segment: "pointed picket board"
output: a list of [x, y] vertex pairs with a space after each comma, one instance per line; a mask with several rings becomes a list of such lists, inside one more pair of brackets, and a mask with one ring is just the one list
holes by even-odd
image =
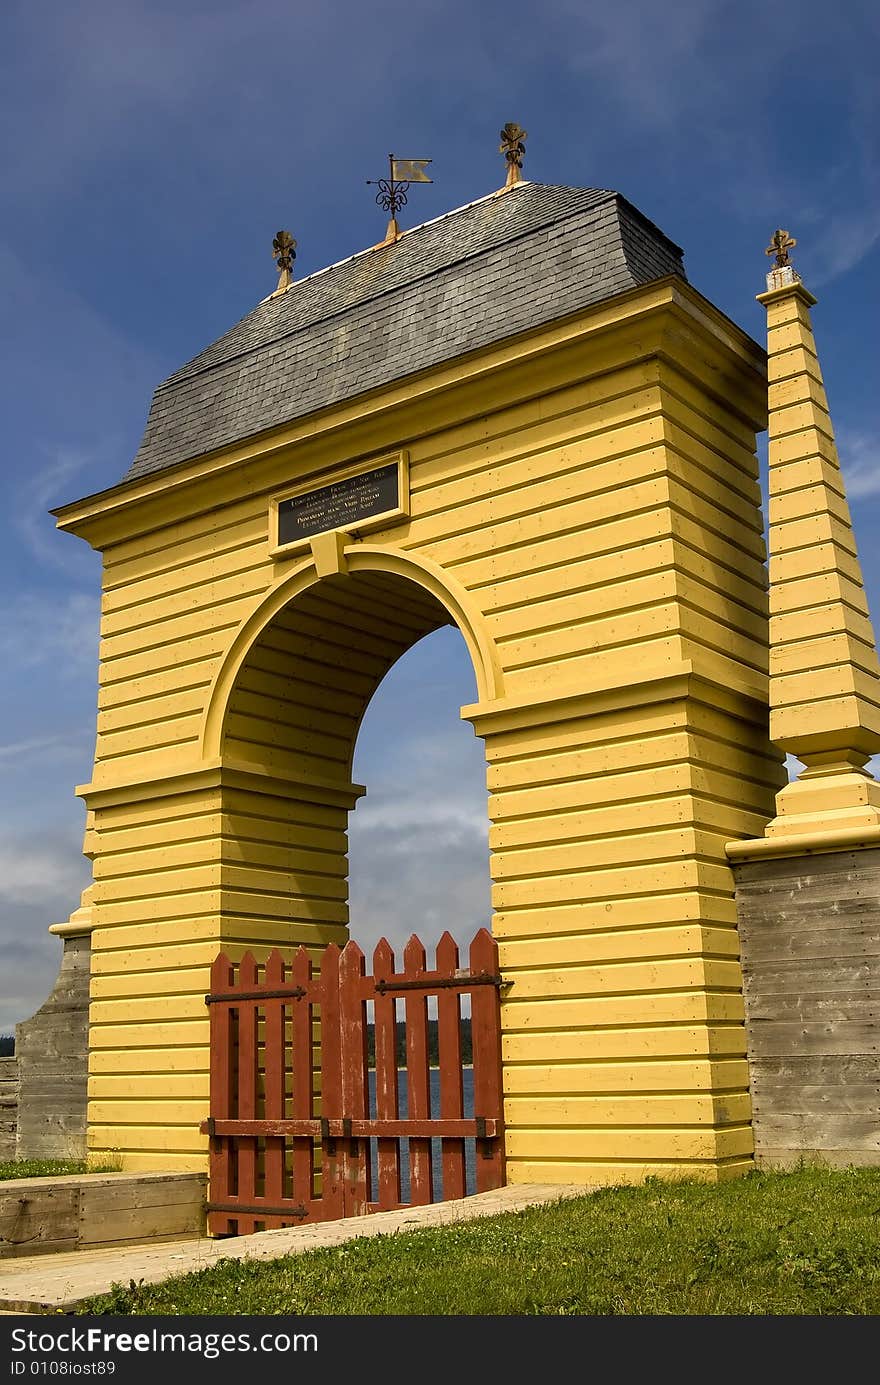
[[[320, 1030], [322, 1086], [321, 1091], [321, 1116], [326, 1119], [343, 1117], [340, 988], [340, 950], [336, 944], [329, 944], [322, 954], [320, 977]], [[322, 1139], [322, 1199], [327, 1220], [344, 1217], [344, 1157], [341, 1139]]]
[[[344, 1118], [364, 1120], [369, 1115], [368, 1088], [367, 1036], [363, 980], [365, 973], [364, 953], [354, 941], [349, 941], [343, 949], [340, 960], [339, 982], [342, 1060], [342, 1097]], [[363, 1215], [369, 1201], [369, 1144], [365, 1138], [343, 1139], [344, 1187], [345, 1216]]]
[[[257, 1116], [258, 1054], [258, 1028], [257, 1001], [244, 999], [238, 1005], [238, 1119], [250, 1121], [255, 1120]], [[238, 1142], [237, 1196], [244, 1205], [253, 1205], [256, 1196], [257, 1138], [248, 1136]], [[240, 962], [238, 972], [238, 990], [244, 993], [255, 992], [258, 982], [257, 964], [252, 952], [246, 952]], [[238, 1234], [248, 1234], [256, 1229], [254, 1214], [242, 1213], [238, 1218]]]
[[[290, 979], [291, 986], [302, 988], [306, 993], [305, 997], [294, 1001], [292, 1006], [290, 1063], [292, 1083], [291, 1100], [291, 1113], [294, 1119], [311, 1119], [314, 1114], [314, 1069], [312, 983], [312, 961], [305, 948], [300, 947], [294, 956]], [[294, 1203], [309, 1207], [314, 1197], [314, 1141], [307, 1137], [295, 1137], [293, 1141], [292, 1164], [292, 1196]]]
[[[493, 985], [477, 985], [472, 990], [472, 1039], [474, 1074], [474, 1117], [503, 1119], [503, 1102], [501, 1080], [501, 1043], [500, 1012], [497, 991]], [[476, 1190], [481, 1193], [504, 1185], [504, 1158], [503, 1137], [492, 1140], [478, 1140], [476, 1151]], [[470, 946], [469, 962], [471, 973], [493, 976], [498, 974], [498, 947], [488, 930], [481, 928]]]
[[[210, 1006], [210, 1053], [209, 1114], [216, 1119], [228, 1119], [234, 1114], [235, 1084], [232, 1019], [229, 1005], [215, 1003]], [[232, 1143], [226, 1138], [211, 1137], [209, 1144], [209, 1183], [211, 1200], [226, 1204], [231, 1197], [234, 1153]], [[212, 995], [228, 992], [234, 984], [234, 968], [225, 953], [220, 953], [214, 960], [211, 970], [210, 990]], [[214, 1236], [228, 1235], [232, 1229], [229, 1213], [210, 1212], [208, 1216], [208, 1229]]]
[[[440, 988], [437, 993], [440, 1100], [440, 1117], [460, 1119], [464, 1114], [461, 1048], [461, 1007], [459, 991], [449, 988]], [[465, 1145], [462, 1139], [443, 1139], [441, 1143], [442, 1191], [444, 1201], [464, 1197], [466, 1189]], [[442, 979], [453, 979], [459, 966], [459, 951], [456, 943], [447, 930], [441, 938], [436, 949], [437, 970]]]
[[[283, 1119], [285, 1114], [285, 1006], [283, 1000], [276, 998], [264, 1004], [264, 1064], [265, 1116], [267, 1120]], [[264, 1156], [264, 1198], [269, 1205], [277, 1207], [283, 1199], [286, 1145], [284, 1137], [266, 1136]], [[267, 958], [264, 971], [264, 985], [267, 990], [274, 990], [284, 986], [286, 970], [281, 953], [274, 948]], [[269, 1215], [265, 1219], [266, 1229], [280, 1228], [284, 1223], [282, 1217]]]
[[[407, 1090], [407, 1120], [427, 1120], [431, 1117], [427, 995], [424, 991], [406, 990], [405, 995]], [[433, 1180], [431, 1139], [409, 1137], [410, 1170], [410, 1201], [414, 1206], [433, 1202]], [[404, 949], [404, 975], [407, 981], [418, 980], [426, 970], [426, 956], [424, 946], [414, 934]]]
[[[393, 995], [377, 993], [374, 1002], [374, 1039], [377, 1118], [397, 1120], [399, 1116], [399, 1090], [397, 1062], [396, 1005]], [[377, 1199], [379, 1209], [386, 1210], [399, 1206], [401, 1201], [400, 1145], [398, 1140], [378, 1138], [377, 1143]], [[373, 974], [376, 981], [393, 977], [395, 964], [394, 953], [388, 941], [383, 937], [376, 946], [373, 957]]]

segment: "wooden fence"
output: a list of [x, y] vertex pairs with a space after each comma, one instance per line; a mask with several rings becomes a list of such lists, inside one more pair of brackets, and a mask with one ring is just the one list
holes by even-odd
[[[468, 968], [460, 969], [458, 947], [447, 932], [437, 946], [435, 967], [428, 971], [425, 948], [414, 935], [406, 946], [401, 973], [396, 971], [393, 950], [384, 938], [374, 950], [373, 973], [367, 976], [365, 956], [355, 942], [325, 948], [317, 971], [303, 948], [288, 965], [276, 949], [261, 968], [249, 952], [236, 967], [223, 953], [213, 963], [210, 995], [211, 1035], [210, 1117], [201, 1127], [210, 1137], [209, 1230], [219, 1236], [422, 1204], [503, 1186], [504, 1172], [498, 953], [493, 937], [483, 928], [471, 943]], [[473, 1113], [465, 1114], [462, 1054], [462, 997], [470, 996], [473, 1058]], [[434, 997], [437, 1012], [438, 1068], [433, 1101], [429, 1047], [429, 999]], [[405, 1103], [397, 1063], [398, 1006], [405, 1022]], [[375, 1088], [371, 1098], [368, 1061], [369, 1024], [374, 1026]], [[473, 1189], [466, 1184], [468, 1142], [473, 1142]], [[434, 1140], [439, 1141], [439, 1160], [432, 1158]]]

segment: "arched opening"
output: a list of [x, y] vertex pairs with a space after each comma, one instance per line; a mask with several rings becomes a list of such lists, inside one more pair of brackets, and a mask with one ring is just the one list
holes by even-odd
[[[480, 681], [450, 612], [439, 599], [400, 574], [371, 571], [334, 574], [307, 585], [267, 620], [237, 668], [223, 721], [222, 908], [226, 947], [216, 979], [245, 945], [236, 982], [253, 998], [264, 990], [267, 1004], [296, 998], [289, 1019], [259, 1025], [248, 1012], [235, 1011], [236, 1035], [212, 1031], [212, 1065], [223, 1052], [227, 1071], [236, 1071], [237, 1112], [265, 1128], [286, 1109], [286, 1087], [272, 1107], [273, 1072], [290, 1072], [296, 1114], [286, 1128], [296, 1145], [291, 1166], [270, 1148], [244, 1173], [247, 1197], [233, 1196], [244, 1217], [288, 1197], [287, 1174], [296, 1168], [302, 1216], [389, 1207], [498, 1186], [503, 1179], [499, 1018], [497, 950], [484, 930], [489, 915], [488, 830], [474, 831], [479, 808], [487, 826], [485, 762], [467, 828], [482, 857], [482, 917], [450, 917], [458, 813], [450, 800], [462, 789], [459, 774], [435, 742], [432, 757], [414, 755], [413, 730], [432, 740], [436, 716], [476, 789], [481, 746], [454, 716], [454, 706], [472, 700]], [[366, 815], [359, 866], [377, 855], [364, 841], [373, 826], [382, 845], [373, 881], [387, 891], [365, 928], [350, 912], [348, 873], [349, 813], [362, 790], [351, 782], [359, 733], [369, 707], [379, 723], [372, 737], [367, 729], [363, 759], [384, 759], [376, 816]], [[432, 694], [431, 641], [442, 666], [456, 665], [453, 678]], [[337, 1143], [336, 1116], [355, 1133], [344, 1150]], [[311, 1144], [317, 1098], [323, 1127], [320, 1145]], [[224, 1232], [229, 1204], [227, 1187], [215, 1211]], [[376, 703], [373, 696], [391, 670], [400, 669]], [[332, 944], [345, 944], [350, 921], [356, 940], [340, 953]], [[312, 1177], [319, 1158], [322, 1170], [320, 1195]], [[405, 714], [418, 701], [421, 720]], [[470, 980], [483, 989], [472, 1002]]]
[[[416, 581], [394, 572], [370, 569], [348, 571], [312, 581], [266, 619], [235, 669], [225, 706], [219, 749], [223, 765], [261, 776], [266, 792], [259, 804], [252, 793], [230, 803], [227, 831], [235, 837], [234, 856], [228, 867], [227, 883], [240, 887], [230, 907], [253, 922], [273, 917], [290, 921], [288, 942], [314, 946], [343, 941], [349, 921], [347, 875], [348, 813], [363, 790], [352, 784], [360, 727], [380, 685], [393, 668], [390, 699], [399, 681], [423, 715], [432, 698], [418, 678], [407, 680], [405, 654], [429, 677], [431, 634], [453, 655], [457, 675], [437, 716], [446, 719], [446, 742], [453, 738], [472, 785], [480, 762], [485, 794], [485, 770], [479, 745], [455, 716], [458, 707], [486, 689], [485, 670], [473, 666], [473, 639], [462, 638], [449, 608]], [[431, 812], [431, 788], [423, 754], [421, 782], [417, 755], [406, 754], [405, 720], [384, 713], [384, 770], [375, 810], [367, 808], [356, 831], [359, 845], [372, 833], [382, 835], [395, 776], [411, 775], [391, 814], [395, 825], [383, 834], [386, 864], [393, 869], [396, 844], [399, 867], [407, 810], [420, 803], [423, 809], [417, 829], [423, 848], [433, 847], [435, 868], [439, 860], [436, 840], [429, 840], [439, 801]], [[414, 916], [405, 930], [401, 896], [391, 928], [380, 930], [374, 914], [362, 943], [370, 953], [381, 932], [394, 933], [393, 944], [401, 946], [409, 932], [427, 930], [430, 943], [439, 939], [439, 910], [428, 920]], [[482, 918], [462, 920], [465, 932], [488, 922], [488, 849], [484, 830], [480, 843], [486, 885]], [[485, 799], [472, 805], [468, 825], [473, 838], [475, 813], [486, 810]], [[364, 751], [375, 760], [379, 749], [368, 733]], [[443, 766], [446, 788], [453, 789], [448, 764]], [[375, 706], [378, 722], [383, 722], [381, 695]], [[455, 812], [447, 805], [447, 838]]]
[[352, 816], [349, 849], [349, 888], [352, 931], [368, 956], [383, 935], [397, 952], [415, 931], [430, 950], [446, 929], [463, 945], [491, 918], [486, 771], [483, 743], [457, 714], [460, 705], [475, 701], [474, 673], [463, 641], [456, 629], [445, 627], [422, 639], [397, 661], [375, 693], [364, 718], [357, 741], [354, 763], [355, 778], [369, 787]]

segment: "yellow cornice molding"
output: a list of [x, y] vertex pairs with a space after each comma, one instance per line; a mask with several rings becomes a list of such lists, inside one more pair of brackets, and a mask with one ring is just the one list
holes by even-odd
[[69, 938], [90, 935], [96, 926], [92, 919], [75, 921], [73, 917], [69, 921], [50, 925], [47, 930], [51, 935], [57, 936], [63, 940]]
[[688, 698], [705, 702], [714, 707], [724, 704], [748, 720], [763, 722], [766, 718], [766, 689], [756, 676], [752, 691], [732, 690], [727, 684], [696, 668], [690, 659], [640, 672], [633, 680], [623, 683], [616, 679], [598, 679], [537, 699], [533, 696], [504, 698], [495, 702], [472, 704], [462, 707], [460, 716], [470, 722], [479, 736], [499, 734], [565, 720], [594, 716], [631, 707]]
[[158, 776], [112, 782], [97, 781], [76, 787], [76, 795], [82, 798], [90, 810], [101, 809], [152, 799], [214, 789], [236, 789], [351, 808], [366, 791], [364, 786], [349, 782], [327, 780], [314, 776], [301, 780], [275, 774], [270, 767], [260, 767], [217, 759], [170, 771]]
[[809, 307], [815, 306], [818, 300], [799, 280], [789, 284], [783, 285], [756, 295], [756, 300], [764, 305], [770, 304], [789, 297], [798, 297]]
[[755, 860], [780, 857], [793, 857], [845, 850], [880, 848], [880, 826], [843, 829], [831, 829], [782, 837], [769, 837], [751, 840], [738, 840], [726, 843], [725, 850], [728, 857], [734, 864]]

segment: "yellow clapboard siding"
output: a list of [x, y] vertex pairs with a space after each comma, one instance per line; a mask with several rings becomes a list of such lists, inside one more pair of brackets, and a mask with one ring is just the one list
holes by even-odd
[[[135, 625], [122, 634], [107, 634], [102, 627], [100, 649], [102, 659], [111, 660], [143, 653], [182, 644], [197, 637], [205, 638], [212, 634], [216, 635], [235, 630], [246, 615], [250, 603], [245, 599], [237, 599], [212, 609], [208, 617], [202, 612], [187, 613], [160, 621]], [[228, 638], [221, 642], [221, 647], [228, 643]]]
[[[226, 724], [229, 741], [266, 746], [276, 746], [290, 754], [301, 753], [317, 761], [326, 761], [329, 766], [347, 764], [350, 758], [352, 739], [317, 731], [308, 728], [302, 729], [292, 724], [277, 722], [239, 709], [238, 703], [231, 705]], [[331, 767], [326, 773], [334, 773]]]
[[173, 944], [179, 939], [185, 944], [210, 941], [216, 952], [233, 941], [256, 947], [258, 939], [266, 947], [292, 948], [302, 942], [310, 946], [320, 946], [343, 940], [346, 932], [344, 924], [319, 920], [297, 921], [296, 930], [292, 931], [290, 921], [260, 918], [258, 934], [252, 918], [207, 911], [203, 917], [188, 917], [183, 927], [179, 915], [155, 922], [149, 915], [144, 922], [130, 923], [124, 915], [119, 922], [108, 924], [103, 918], [106, 911], [102, 909], [102, 925], [93, 935], [93, 952], [97, 955], [107, 951], [120, 952]]
[[132, 1025], [163, 1021], [173, 1022], [192, 1020], [203, 1021], [207, 1014], [204, 997], [204, 989], [195, 993], [170, 995], [152, 995], [103, 1000], [92, 1000], [90, 1007], [90, 1024], [93, 1028], [108, 1025]]
[[90, 1018], [90, 1049], [103, 1050], [137, 1049], [144, 1051], [181, 1047], [190, 1049], [203, 1044], [206, 1057], [209, 1034], [208, 1017], [205, 1015], [196, 1019], [177, 1021], [114, 1023], [97, 1024]]
[[600, 649], [581, 655], [574, 654], [510, 669], [506, 675], [506, 688], [511, 697], [522, 697], [540, 680], [547, 684], [552, 680], [573, 691], [594, 679], [613, 679], [621, 684], [628, 678], [632, 681], [645, 674], [651, 676], [659, 666], [679, 663], [688, 657], [687, 643], [677, 634], [655, 636], [628, 648]]
[[[220, 949], [218, 943], [213, 938], [203, 941], [182, 942], [167, 946], [135, 946], [106, 947], [99, 951], [93, 950], [91, 961], [92, 986], [98, 980], [106, 978], [123, 983], [128, 977], [149, 972], [167, 972], [171, 977], [178, 968], [209, 967]], [[106, 937], [105, 942], [112, 943], [113, 937]]]
[[683, 790], [691, 790], [695, 793], [717, 796], [717, 801], [740, 802], [756, 811], [765, 810], [769, 800], [767, 786], [739, 780], [734, 774], [725, 774], [708, 766], [682, 764], [667, 766], [650, 765], [639, 771], [613, 773], [591, 778], [587, 788], [580, 778], [554, 785], [544, 783], [522, 788], [507, 787], [491, 793], [489, 803], [490, 816], [495, 821], [553, 812], [557, 802], [561, 811], [581, 808], [592, 801], [598, 804], [624, 804], [632, 800], [647, 800]]
[[200, 966], [186, 966], [183, 960], [175, 959], [172, 968], [162, 971], [154, 970], [148, 973], [134, 972], [128, 968], [111, 974], [95, 973], [91, 979], [90, 993], [92, 1002], [123, 999], [135, 1001], [141, 998], [161, 997], [166, 999], [173, 995], [190, 994], [200, 990], [204, 994], [209, 990], [210, 966], [212, 958], [207, 958]]
[[105, 759], [197, 741], [202, 719], [200, 711], [194, 714], [178, 716], [154, 723], [142, 720], [136, 729], [117, 732], [99, 731], [97, 742], [97, 758]]
[[701, 957], [693, 958], [669, 958], [647, 961], [628, 961], [616, 964], [606, 961], [562, 965], [534, 970], [527, 967], [504, 971], [506, 1004], [539, 997], [562, 998], [607, 994], [635, 994], [645, 996], [656, 990], [689, 989], [704, 987], [739, 990], [742, 981], [738, 960], [723, 960]]
[[572, 873], [634, 863], [649, 863], [694, 856], [707, 857], [723, 860], [726, 834], [712, 834], [687, 827], [666, 831], [644, 831], [640, 833], [519, 849], [495, 854], [490, 861], [492, 878], [499, 881]]
[[[155, 1124], [145, 1123], [148, 1114], [155, 1118], [156, 1113], [145, 1111], [141, 1114], [141, 1124], [124, 1124], [116, 1122], [108, 1126], [90, 1120], [89, 1137], [89, 1150], [97, 1152], [103, 1150], [111, 1152], [120, 1151], [125, 1157], [129, 1152], [137, 1154], [150, 1152], [156, 1154], [163, 1152], [174, 1156], [175, 1162], [170, 1166], [175, 1169], [179, 1166], [176, 1161], [179, 1154], [202, 1152], [201, 1168], [205, 1168], [205, 1153], [207, 1149], [207, 1136], [201, 1136], [197, 1125], [188, 1120], [185, 1124], [173, 1124], [157, 1120]], [[134, 1168], [126, 1160], [123, 1167]]]
[[745, 772], [754, 767], [754, 752], [694, 732], [684, 731], [606, 743], [593, 747], [571, 747], [556, 755], [545, 754], [537, 758], [503, 762], [489, 766], [488, 781], [491, 790], [518, 789], [533, 785], [564, 782], [571, 779], [584, 780], [646, 767], [675, 764], [689, 758], [706, 764], [718, 764], [718, 756], [723, 756], [719, 767], [728, 773]]
[[124, 605], [102, 606], [101, 633], [107, 637], [123, 635], [147, 626], [159, 629], [168, 621], [201, 612], [205, 621], [210, 621], [212, 612], [238, 602], [251, 602], [270, 587], [273, 569], [267, 564], [256, 572], [240, 573], [228, 578], [217, 577], [198, 585], [191, 584], [178, 591], [171, 591], [160, 585], [159, 591], [151, 597]]
[[[183, 1131], [192, 1130], [197, 1134], [200, 1121], [204, 1119], [207, 1111], [207, 1098], [189, 1094], [173, 1098], [168, 1094], [155, 1097], [141, 1096], [138, 1105], [138, 1114], [141, 1121], [149, 1117], [152, 1109], [156, 1117], [173, 1120]], [[89, 1097], [89, 1120], [98, 1126], [120, 1123], [123, 1127], [132, 1119], [132, 1104], [130, 1100], [112, 1100], [105, 1097]]]
[[[652, 1129], [575, 1129], [566, 1131], [566, 1149], [570, 1156], [580, 1156], [586, 1159], [673, 1159], [723, 1158], [751, 1153], [753, 1146], [751, 1125], [715, 1130], [710, 1126], [691, 1129], [675, 1127]], [[558, 1136], [553, 1129], [526, 1128], [507, 1128], [506, 1147], [512, 1158], [539, 1159], [559, 1150]]]
[[744, 1091], [748, 1085], [749, 1075], [748, 1062], [741, 1057], [714, 1061], [697, 1058], [673, 1058], [663, 1055], [647, 1063], [620, 1058], [590, 1064], [576, 1063], [559, 1063], [544, 1066], [508, 1063], [504, 1076], [505, 1093], [508, 1097], [558, 1095], [566, 1097], [586, 1091], [598, 1094], [713, 1092]]
[[126, 1077], [136, 1081], [141, 1075], [154, 1074], [159, 1081], [163, 1076], [175, 1079], [179, 1076], [189, 1079], [207, 1076], [208, 1034], [205, 1030], [204, 1043], [190, 1046], [177, 1045], [164, 1052], [160, 1049], [139, 1047], [133, 1048], [91, 1049], [89, 1056], [90, 1081], [103, 1074]]
[[[657, 450], [663, 439], [663, 428], [655, 396], [645, 391], [631, 410], [625, 396], [623, 403], [624, 416], [611, 427], [590, 427], [589, 415], [581, 412], [565, 419], [563, 436], [556, 435], [556, 446], [535, 447], [536, 435], [519, 435], [516, 447], [498, 450], [491, 471], [484, 466], [462, 476], [461, 459], [456, 457], [452, 467], [446, 459], [450, 480], [437, 480], [437, 470], [420, 463], [411, 467], [412, 493], [420, 515], [445, 514], [483, 500], [489, 489], [496, 495], [511, 495], [528, 490], [537, 477], [544, 482], [577, 472], [581, 494], [591, 494], [625, 485], [656, 473], [663, 460]], [[549, 429], [544, 430], [545, 441], [550, 435]]]
[[621, 1126], [650, 1128], [659, 1126], [704, 1125], [719, 1127], [750, 1121], [751, 1111], [748, 1093], [719, 1096], [710, 1094], [694, 1096], [675, 1092], [670, 1095], [652, 1094], [648, 1095], [603, 1097], [567, 1095], [560, 1097], [507, 1097], [504, 1103], [505, 1119], [509, 1127], [521, 1128]]
[[622, 839], [631, 834], [685, 823], [713, 827], [728, 837], [736, 824], [753, 835], [761, 835], [767, 815], [721, 804], [692, 794], [681, 793], [641, 802], [628, 802], [625, 806], [597, 807], [543, 817], [525, 817], [509, 822], [503, 821], [490, 826], [489, 844], [492, 851], [502, 852], [507, 848], [535, 846], [545, 843], [579, 842], [618, 834]]
[[[236, 525], [227, 531], [230, 537], [225, 544], [200, 559], [185, 559], [181, 562], [172, 546], [172, 566], [161, 567], [161, 555], [154, 555], [154, 570], [145, 575], [132, 575], [123, 561], [108, 564], [108, 580], [102, 597], [102, 611], [108, 614], [143, 605], [158, 598], [171, 597], [178, 593], [197, 591], [217, 581], [232, 582], [238, 579], [248, 583], [269, 585], [273, 568], [267, 553], [265, 535], [253, 542], [235, 541]], [[266, 522], [261, 513], [250, 522]], [[138, 555], [134, 562], [142, 566], [144, 555]]]
[[122, 730], [131, 730], [150, 723], [166, 723], [187, 714], [201, 715], [207, 703], [209, 684], [201, 683], [195, 687], [174, 692], [167, 696], [144, 698], [99, 711], [97, 726], [100, 734], [107, 734]]
[[643, 995], [601, 996], [584, 996], [573, 1000], [559, 999], [551, 995], [517, 1001], [512, 996], [502, 1001], [504, 1027], [510, 1034], [531, 1029], [562, 1030], [567, 1028], [645, 1025], [713, 1020], [741, 1022], [743, 1015], [742, 996], [723, 993], [715, 994], [698, 989], [672, 994], [649, 992]]
[[127, 1103], [162, 1098], [175, 1101], [182, 1098], [196, 1099], [202, 1106], [207, 1101], [209, 1093], [209, 1074], [205, 1071], [189, 1073], [163, 1073], [159, 1075], [150, 1075], [142, 1073], [116, 1074], [106, 1073], [93, 1076], [89, 1083], [89, 1097], [97, 1102]]
[[229, 626], [207, 630], [157, 647], [148, 645], [141, 652], [134, 654], [113, 654], [102, 642], [99, 651], [99, 682], [101, 686], [120, 685], [120, 700], [128, 700], [128, 692], [133, 681], [146, 676], [155, 676], [167, 671], [176, 672], [188, 681], [212, 681], [219, 658], [228, 647], [230, 640]]
[[728, 1160], [649, 1161], [641, 1160], [606, 1162], [582, 1159], [560, 1160], [528, 1160], [508, 1158], [506, 1169], [507, 1180], [510, 1185], [539, 1184], [563, 1186], [582, 1181], [588, 1188], [604, 1186], [637, 1185], [649, 1178], [662, 1178], [676, 1181], [684, 1177], [707, 1184], [714, 1184], [747, 1174], [753, 1167], [751, 1158], [735, 1158]]
[[709, 1027], [702, 1023], [657, 1027], [649, 1022], [630, 1028], [599, 1030], [589, 1033], [577, 1030], [526, 1032], [511, 1031], [503, 1033], [502, 1048], [505, 1062], [536, 1067], [571, 1062], [593, 1063], [599, 1060], [643, 1061], [648, 1058], [664, 1060], [690, 1056], [730, 1056], [744, 1058], [746, 1053], [745, 1032], [740, 1023], [720, 1023]]
[[629, 893], [647, 895], [691, 888], [726, 893], [731, 887], [731, 877], [727, 867], [697, 860], [666, 861], [622, 869], [615, 867], [587, 872], [494, 883], [491, 892], [493, 906], [499, 910], [596, 899], [612, 899]]
[[531, 906], [498, 910], [492, 920], [493, 932], [498, 939], [555, 937], [562, 938], [588, 931], [606, 932], [610, 929], [683, 923], [690, 920], [716, 925], [734, 927], [736, 923], [735, 903], [731, 897], [707, 895], [695, 889], [630, 897], [628, 893], [616, 898], [591, 902], [560, 903], [547, 906]]
[[558, 937], [501, 940], [499, 947], [501, 967], [506, 978], [513, 973], [536, 968], [577, 967], [584, 964], [621, 962], [627, 959], [673, 958], [694, 954], [702, 956], [738, 956], [738, 942], [736, 932], [730, 929], [712, 928], [694, 924], [656, 925], [652, 928]]
[[508, 607], [489, 618], [489, 627], [498, 643], [505, 644], [520, 636], [536, 632], [549, 632], [558, 628], [632, 611], [673, 599], [676, 594], [676, 573], [672, 569], [662, 574], [651, 573], [617, 582], [606, 582], [579, 590], [573, 589], [569, 579], [567, 590], [544, 601], [532, 601], [520, 606]]

